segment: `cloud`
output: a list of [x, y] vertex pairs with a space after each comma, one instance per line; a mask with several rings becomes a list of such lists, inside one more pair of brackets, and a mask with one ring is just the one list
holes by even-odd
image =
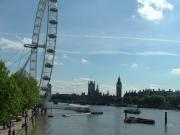
[[138, 12], [142, 18], [152, 21], [153, 21], [157, 22], [162, 20], [164, 16], [164, 11], [167, 11], [165, 10], [169, 11], [173, 10], [173, 5], [170, 3], [166, 1], [168, 0], [137, 0], [138, 4]]
[[23, 38], [19, 40], [24, 44], [31, 44], [32, 40], [31, 38]]
[[115, 94], [116, 93], [116, 89], [115, 85], [113, 86], [114, 85], [103, 84], [99, 86], [101, 91], [106, 94], [108, 90], [110, 94]]
[[160, 85], [156, 84], [150, 84], [149, 88], [152, 89], [159, 89], [160, 87]]
[[140, 56], [175, 56], [179, 57], [180, 56], [179, 54], [163, 51], [152, 51], [136, 52], [134, 53], [130, 52], [115, 50], [108, 50], [92, 51], [85, 51], [87, 52], [83, 51], [84, 52], [76, 51], [72, 51], [61, 50], [57, 51], [57, 52], [69, 54], [84, 55], [125, 55], [134, 56], [132, 55], [137, 56], [135, 55]]
[[64, 35], [66, 34], [60, 36], [70, 38], [74, 37], [72, 38], [86, 38], [101, 39], [114, 39], [112, 40], [125, 39], [132, 40], [147, 41], [162, 42], [176, 43], [180, 43], [180, 40], [167, 39], [151, 38], [142, 37], [136, 36], [138, 37], [134, 36], [122, 36], [106, 35]]
[[113, 50], [112, 51], [108, 50], [95, 51], [91, 51], [87, 52], [86, 50], [86, 52], [82, 51], [84, 52], [76, 51], [69, 51], [63, 50], [59, 50], [56, 52], [71, 54], [81, 54], [96, 55], [108, 55], [117, 54], [132, 55], [131, 53], [123, 51]]
[[143, 52], [140, 52], [136, 53], [137, 55], [150, 56], [180, 56], [180, 55], [173, 53], [166, 52], [162, 51], [147, 51]]
[[82, 58], [80, 62], [81, 64], [85, 64], [89, 62], [87, 61], [89, 60]]
[[2, 37], [1, 39], [0, 37], [0, 49], [3, 50], [10, 49], [14, 50], [18, 50], [23, 49], [23, 43], [22, 42], [14, 41], [7, 39]]
[[60, 58], [65, 59], [67, 59], [69, 57], [65, 54]]
[[7, 39], [8, 38], [1, 37], [0, 40], [0, 49], [3, 50], [20, 50], [24, 48], [24, 44], [27, 43], [27, 44], [31, 43], [31, 38], [20, 38], [17, 40], [16, 41]]
[[[78, 77], [80, 78], [75, 78], [71, 80], [57, 80], [51, 81], [52, 85], [52, 93], [56, 93], [58, 92], [62, 94], [62, 93], [66, 94], [70, 94], [74, 93], [81, 94], [83, 92], [88, 93], [88, 81], [92, 79], [84, 77]], [[108, 90], [110, 93], [111, 94], [115, 94], [116, 91], [115, 90], [116, 86], [114, 85], [104, 84], [100, 84], [99, 86], [100, 92], [105, 93], [107, 93]]]
[[[112, 39], [116, 40], [121, 39], [133, 40], [148, 41], [163, 42], [176, 43], [180, 43], [180, 40], [168, 39], [153, 38], [149, 38], [137, 36], [129, 36], [127, 34], [115, 35], [93, 35], [77, 34], [76, 35], [70, 34], [61, 34], [58, 36], [62, 38], [61, 39], [64, 37], [69, 38], [90, 38], [95, 39], [93, 38], [98, 39]], [[16, 37], [20, 35], [21, 37], [18, 38], [20, 40], [16, 42], [24, 43], [22, 44], [27, 43], [25, 44], [31, 43], [32, 39], [30, 38], [22, 38], [22, 35], [23, 36], [27, 36], [32, 34], [26, 34], [16, 33], [14, 34], [12, 33], [13, 36], [16, 35]], [[160, 1], [158, 0], [153, 0], [156, 1]], [[123, 36], [123, 35], [127, 35], [127, 36]], [[1, 32], [0, 35], [2, 35]], [[159, 0], [161, 1], [163, 0]], [[4, 39], [6, 39], [5, 37]], [[28, 42], [25, 42], [26, 41]]]
[[174, 68], [169, 72], [173, 75], [180, 75], [180, 67], [176, 68]]
[[88, 78], [83, 78], [79, 77], [81, 78], [76, 78], [72, 80], [55, 80], [51, 82], [53, 87], [53, 91], [51, 92], [55, 93], [56, 93], [56, 92], [69, 94], [76, 93], [81, 94], [79, 93], [85, 92], [87, 93], [88, 80], [91, 80]]
[[127, 64], [121, 64], [122, 67], [127, 67]]
[[138, 64], [134, 63], [130, 66], [133, 68], [138, 68], [140, 66]]
[[54, 65], [59, 66], [64, 66], [64, 63], [60, 62], [60, 63], [56, 61], [55, 60]]

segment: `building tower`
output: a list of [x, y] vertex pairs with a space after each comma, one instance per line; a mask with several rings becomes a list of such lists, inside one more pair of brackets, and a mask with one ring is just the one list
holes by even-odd
[[89, 81], [88, 84], [88, 96], [93, 96], [95, 92], [95, 81]]
[[122, 91], [122, 84], [119, 76], [118, 79], [116, 86], [116, 96], [118, 97], [122, 97], [122, 93], [121, 95]]
[[97, 93], [99, 93], [99, 88], [97, 83], [96, 92]]

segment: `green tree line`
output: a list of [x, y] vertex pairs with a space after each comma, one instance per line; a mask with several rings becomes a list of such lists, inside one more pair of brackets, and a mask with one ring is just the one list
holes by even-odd
[[18, 115], [26, 110], [34, 108], [39, 102], [39, 92], [37, 84], [37, 81], [35, 80], [26, 73], [21, 71], [17, 71], [16, 73], [12, 74], [11, 75], [5, 64], [1, 59], [0, 61], [0, 124], [4, 124], [3, 125], [7, 124], [10, 118], [11, 117], [16, 118]]
[[134, 104], [141, 105], [147, 107], [152, 107], [156, 108], [161, 107], [171, 107], [176, 108], [179, 104], [180, 106], [180, 95], [172, 96], [157, 96], [153, 95], [155, 96], [126, 96], [123, 98], [123, 102], [126, 104]]

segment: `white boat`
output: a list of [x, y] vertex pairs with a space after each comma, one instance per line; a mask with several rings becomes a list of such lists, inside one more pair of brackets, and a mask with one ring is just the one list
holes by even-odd
[[91, 115], [91, 113], [89, 112], [87, 113], [82, 113], [70, 114], [63, 114], [62, 117], [69, 117], [74, 116], [78, 116]]
[[72, 115], [68, 114], [63, 114], [62, 117], [70, 117]]
[[85, 113], [90, 112], [90, 109], [88, 105], [84, 105], [74, 104], [70, 104], [66, 107], [64, 108], [67, 110], [72, 110], [77, 112], [81, 112]]

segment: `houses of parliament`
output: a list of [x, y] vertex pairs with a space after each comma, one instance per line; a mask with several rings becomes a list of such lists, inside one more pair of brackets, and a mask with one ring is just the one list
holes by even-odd
[[[103, 93], [102, 95], [102, 91], [101, 93], [98, 86], [98, 83], [96, 87], [95, 81], [89, 81], [88, 84], [88, 95], [89, 97], [100, 96], [104, 95]], [[116, 97], [121, 98], [122, 96], [122, 83], [120, 77], [118, 77], [118, 80], [116, 84]], [[106, 95], [109, 95], [109, 91], [108, 90]]]
[[81, 95], [73, 94], [61, 94], [57, 93], [54, 95], [53, 95], [51, 100], [54, 100], [59, 102], [74, 103], [86, 104], [97, 105], [106, 105], [115, 104], [119, 103], [119, 99], [121, 99], [122, 95], [122, 83], [120, 77], [118, 77], [118, 79], [115, 88], [116, 86], [116, 95], [111, 95], [108, 90], [107, 93], [104, 93], [100, 91], [98, 84], [96, 86], [96, 82], [91, 80], [89, 81], [88, 82], [88, 92], [87, 94], [83, 93]]

